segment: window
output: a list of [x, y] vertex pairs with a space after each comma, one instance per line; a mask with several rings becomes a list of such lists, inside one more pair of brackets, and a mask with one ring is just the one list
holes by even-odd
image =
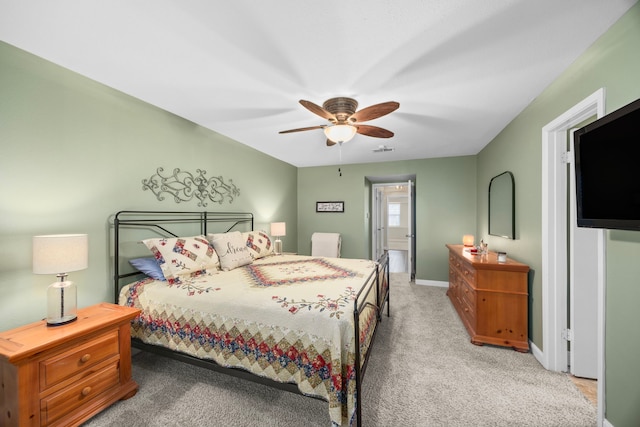
[[387, 207], [388, 213], [388, 227], [399, 227], [401, 223], [401, 203], [388, 203]]

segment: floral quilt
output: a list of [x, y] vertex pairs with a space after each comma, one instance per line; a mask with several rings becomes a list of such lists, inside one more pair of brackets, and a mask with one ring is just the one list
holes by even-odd
[[[303, 394], [320, 397], [328, 401], [331, 423], [335, 426], [351, 425], [357, 403], [355, 384], [355, 347], [353, 317], [354, 299], [363, 286], [375, 286], [375, 282], [364, 283], [376, 266], [373, 261], [336, 258], [323, 258], [289, 255], [261, 258], [251, 264], [228, 271], [188, 278], [176, 284], [148, 279], [125, 286], [120, 293], [120, 304], [140, 308], [143, 312], [132, 324], [132, 336], [151, 344], [163, 346], [201, 358], [212, 359], [221, 366], [242, 368], [255, 374], [282, 382], [295, 383]], [[366, 352], [376, 321], [376, 312], [370, 308], [360, 315], [360, 346]]]

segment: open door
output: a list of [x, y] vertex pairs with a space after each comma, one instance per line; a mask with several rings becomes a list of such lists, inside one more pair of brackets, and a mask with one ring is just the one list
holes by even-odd
[[[599, 263], [602, 258], [598, 256], [603, 231], [596, 229], [577, 227], [576, 212], [575, 163], [569, 160], [569, 223], [568, 227], [569, 233], [568, 245], [569, 249], [569, 320], [570, 324], [567, 335], [570, 345], [569, 362], [571, 374], [578, 377], [596, 379], [598, 368], [598, 287], [599, 271], [604, 271]], [[573, 153], [573, 130], [571, 130], [569, 139], [570, 153]], [[574, 157], [569, 154], [568, 159]]]
[[373, 191], [373, 201], [372, 224], [372, 238], [373, 246], [372, 251], [374, 260], [378, 260], [383, 253], [385, 244], [384, 211], [383, 207], [385, 202], [384, 188], [374, 184]]
[[415, 189], [412, 180], [408, 180], [407, 185], [407, 236], [407, 270], [410, 274], [411, 280], [415, 280], [415, 264], [414, 260], [415, 248], [415, 233], [414, 226], [415, 228], [414, 216], [415, 210], [414, 195]]

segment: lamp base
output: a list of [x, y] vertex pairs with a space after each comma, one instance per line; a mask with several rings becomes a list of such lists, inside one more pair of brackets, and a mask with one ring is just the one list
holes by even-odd
[[71, 323], [77, 320], [77, 316], [72, 317], [67, 320], [63, 318], [56, 321], [55, 321], [51, 319], [47, 319], [47, 326], [51, 327], [60, 326]]
[[59, 281], [53, 283], [48, 287], [47, 294], [47, 315], [46, 322], [48, 326], [60, 326], [77, 320], [77, 287], [72, 281]]
[[280, 239], [276, 239], [274, 242], [274, 253], [277, 255], [282, 255], [282, 242]]

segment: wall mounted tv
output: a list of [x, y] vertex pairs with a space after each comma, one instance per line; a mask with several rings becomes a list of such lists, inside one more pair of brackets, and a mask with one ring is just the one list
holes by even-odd
[[640, 230], [640, 99], [639, 99], [574, 132], [576, 188], [577, 194], [577, 226], [582, 227], [631, 230]]

